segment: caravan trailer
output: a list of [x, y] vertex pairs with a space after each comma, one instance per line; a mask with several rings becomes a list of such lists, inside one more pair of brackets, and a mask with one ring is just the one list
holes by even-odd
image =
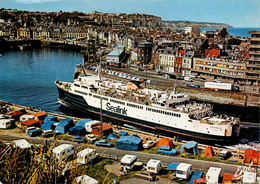
[[97, 158], [98, 155], [96, 154], [96, 150], [89, 148], [87, 148], [77, 153], [77, 163], [81, 164], [85, 164], [89, 162], [90, 162], [96, 158]]
[[131, 168], [133, 168], [136, 161], [137, 161], [137, 157], [135, 155], [131, 155], [127, 154], [123, 156], [121, 160], [121, 165], [120, 170], [123, 172], [127, 172], [131, 170], [133, 169]]
[[179, 178], [184, 179], [188, 179], [192, 173], [192, 164], [182, 163], [181, 163], [177, 166], [176, 171], [176, 177]]
[[219, 182], [220, 174], [222, 169], [220, 168], [214, 167], [210, 167], [207, 173], [206, 174], [206, 179], [208, 184], [218, 184]]
[[69, 144], [62, 144], [56, 147], [52, 150], [54, 155], [55, 155], [57, 159], [64, 159], [74, 154], [75, 150], [74, 151], [74, 146]]
[[7, 129], [11, 127], [12, 125], [13, 123], [14, 125], [14, 119], [0, 119], [0, 129]]
[[30, 119], [35, 119], [35, 116], [26, 114], [24, 116], [23, 114], [20, 118], [21, 123], [22, 121], [26, 121]]
[[154, 172], [152, 173], [158, 174], [162, 168], [162, 162], [159, 160], [150, 159], [147, 164], [147, 171]]

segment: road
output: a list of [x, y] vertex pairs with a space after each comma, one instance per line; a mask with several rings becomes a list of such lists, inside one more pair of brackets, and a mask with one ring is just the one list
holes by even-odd
[[[121, 72], [129, 73], [137, 77], [147, 79], [145, 78], [152, 80], [156, 85], [159, 81], [161, 85], [174, 85], [175, 83], [175, 79], [165, 79], [164, 77], [155, 74], [155, 71], [151, 70], [147, 70], [147, 74], [146, 71], [137, 71], [137, 69], [135, 68], [119, 68], [108, 66], [107, 69], [116, 71]], [[246, 85], [244, 86], [240, 86], [240, 91], [244, 93], [253, 94], [259, 94], [259, 87], [257, 86], [250, 85]], [[186, 87], [186, 84], [199, 84], [202, 88], [204, 85], [204, 81], [200, 80], [202, 79], [195, 78], [194, 80], [193, 78], [193, 82], [189, 82], [184, 80], [178, 80], [178, 86]], [[224, 81], [222, 82], [226, 82], [228, 81]]]
[[[178, 163], [183, 162], [192, 164], [193, 168], [199, 170], [206, 171], [211, 167], [218, 167], [222, 168], [222, 172], [234, 174], [237, 170], [238, 166], [234, 165], [220, 163], [205, 161], [190, 159], [182, 158], [178, 158], [173, 156], [169, 156], [156, 154], [145, 153], [140, 151], [133, 151], [119, 150], [115, 148], [95, 147], [97, 152], [98, 153], [105, 156], [119, 159], [126, 154], [133, 154], [137, 156], [138, 160], [143, 162], [146, 163], [151, 159], [156, 159], [161, 160], [164, 166], [167, 166], [169, 163], [176, 162]], [[23, 137], [11, 135], [4, 134], [0, 134], [0, 140], [4, 141], [8, 141], [8, 142], [19, 139], [25, 139], [32, 144], [44, 144], [47, 142], [45, 141], [50, 141], [50, 139], [37, 138], [33, 137]], [[67, 143], [72, 144], [75, 146], [75, 150], [79, 149], [84, 146], [85, 146], [86, 148], [87, 144], [72, 143], [68, 141], [64, 141], [56, 140], [56, 145], [62, 144], [63, 143]], [[93, 147], [93, 145], [90, 146]]]

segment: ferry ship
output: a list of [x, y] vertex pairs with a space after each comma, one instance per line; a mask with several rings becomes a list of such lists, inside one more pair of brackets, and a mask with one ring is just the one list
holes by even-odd
[[[165, 131], [175, 136], [176, 135], [211, 141], [230, 141], [239, 136], [239, 118], [224, 116], [216, 116], [212, 111], [212, 107], [210, 104], [206, 104], [191, 102], [188, 95], [167, 90], [163, 91], [146, 87], [141, 82], [135, 81], [129, 81], [128, 83], [124, 83], [103, 78], [99, 75], [89, 74], [85, 72], [80, 72], [82, 73], [74, 78], [73, 82], [54, 81], [58, 89], [59, 97], [58, 101], [63, 104], [75, 109], [99, 115], [102, 113], [103, 117], [112, 119], [124, 124], [139, 126], [157, 131]], [[84, 69], [81, 65], [77, 65], [76, 70]]]

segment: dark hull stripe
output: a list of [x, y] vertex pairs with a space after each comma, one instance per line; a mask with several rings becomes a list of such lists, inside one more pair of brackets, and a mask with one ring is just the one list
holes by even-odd
[[[157, 124], [151, 122], [138, 119], [129, 117], [119, 114], [104, 110], [102, 110], [102, 116], [125, 123], [134, 125], [144, 127], [149, 129], [167, 131], [165, 132], [181, 135], [190, 137], [200, 139], [211, 141], [228, 141], [233, 137], [218, 136], [193, 132], [176, 128]], [[82, 96], [72, 94], [63, 90], [58, 87], [59, 95], [59, 99], [73, 108], [84, 112], [88, 112], [94, 114], [100, 115], [100, 109], [88, 105]]]

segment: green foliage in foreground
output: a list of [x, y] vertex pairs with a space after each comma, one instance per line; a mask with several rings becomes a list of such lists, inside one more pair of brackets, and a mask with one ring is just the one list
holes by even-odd
[[69, 170], [63, 176], [61, 171], [63, 170], [66, 163], [71, 162], [75, 159], [75, 155], [67, 160], [59, 161], [55, 159], [51, 152], [53, 148], [55, 143], [51, 142], [46, 146], [32, 147], [31, 149], [27, 149], [23, 150], [19, 148], [15, 148], [11, 145], [7, 145], [0, 142], [0, 174], [1, 182], [6, 183], [19, 183], [21, 184], [26, 183], [30, 184], [47, 183], [73, 183], [74, 178], [81, 175], [88, 175], [96, 179], [101, 183], [107, 184], [108, 183], [113, 183], [113, 180], [116, 176], [108, 172], [104, 167], [108, 162], [107, 160], [101, 158], [92, 163], [85, 165], [79, 165], [73, 161], [73, 169]]

